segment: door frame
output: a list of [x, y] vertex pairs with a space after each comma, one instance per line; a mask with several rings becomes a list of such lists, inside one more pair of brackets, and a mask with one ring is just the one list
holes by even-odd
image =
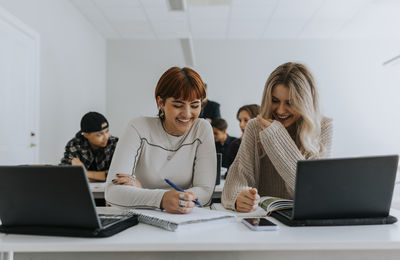
[[36, 145], [33, 149], [33, 157], [34, 163], [39, 163], [40, 143], [40, 35], [35, 31], [25, 24], [19, 19], [13, 15], [1, 6], [0, 7], [0, 20], [5, 23], [9, 25], [25, 35], [33, 41], [34, 45], [34, 62], [33, 60], [34, 67], [33, 80], [32, 85], [34, 102], [33, 100], [34, 114], [34, 119], [31, 131], [35, 131], [35, 138], [31, 138]]

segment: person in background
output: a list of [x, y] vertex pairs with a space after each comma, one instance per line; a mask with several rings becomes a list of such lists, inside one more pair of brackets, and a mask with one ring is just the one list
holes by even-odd
[[321, 115], [319, 107], [318, 96], [313, 77], [307, 68], [303, 64], [288, 62], [280, 66], [273, 71], [266, 82], [262, 98], [260, 115], [248, 122], [236, 158], [230, 168], [224, 187], [221, 200], [224, 207], [230, 209], [242, 212], [250, 212], [256, 208], [261, 196], [268, 196], [293, 199], [295, 185], [297, 161], [302, 160], [329, 157], [331, 152], [332, 136], [332, 120]]
[[[220, 108], [220, 104], [216, 102], [210, 100], [206, 97], [203, 102], [202, 104], [203, 108], [202, 109], [199, 117], [205, 119], [211, 123], [213, 121], [218, 118], [221, 118]], [[207, 91], [207, 85], [205, 82], [205, 88]]]
[[[244, 132], [246, 126], [249, 120], [255, 118], [260, 112], [260, 106], [256, 104], [251, 104], [249, 105], [245, 105], [239, 108], [238, 112], [237, 113], [237, 120], [239, 121], [239, 125], [242, 132], [242, 133], [241, 137], [233, 141], [232, 142], [228, 148], [227, 155], [227, 167], [228, 169], [233, 162], [235, 158], [239, 148]], [[228, 170], [224, 178], [226, 178], [229, 171]]]
[[81, 129], [75, 136], [75, 137], [66, 144], [64, 156], [61, 160], [61, 165], [80, 165], [85, 167], [90, 182], [105, 181], [118, 140], [118, 138], [110, 135], [109, 130], [109, 124], [106, 118], [101, 114], [97, 112], [87, 112], [82, 118], [80, 123]]
[[[105, 199], [111, 205], [128, 208], [142, 207], [166, 210], [170, 213], [182, 214], [191, 212], [195, 204], [193, 200], [197, 199], [202, 205], [207, 205], [211, 200], [216, 178], [216, 155], [211, 126], [207, 121], [198, 118], [201, 110], [201, 105], [206, 96], [206, 92], [203, 81], [197, 72], [189, 68], [172, 67], [165, 72], [158, 81], [155, 91], [155, 99], [159, 111], [157, 117], [141, 117], [131, 120], [117, 146], [107, 179], [105, 191]], [[173, 189], [166, 183], [165, 178], [170, 180], [185, 191], [181, 192]]]
[[225, 168], [229, 167], [227, 161], [227, 156], [228, 148], [231, 144], [231, 143], [237, 139], [236, 137], [229, 136], [227, 133], [227, 129], [228, 125], [226, 121], [221, 118], [219, 118], [212, 121], [211, 125], [213, 129], [214, 138], [215, 142], [215, 145], [217, 153], [221, 153], [222, 155], [222, 167], [226, 167]]

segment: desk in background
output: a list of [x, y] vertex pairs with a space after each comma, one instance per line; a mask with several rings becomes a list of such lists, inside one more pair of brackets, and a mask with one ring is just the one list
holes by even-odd
[[[94, 196], [95, 199], [104, 199], [104, 194], [106, 183], [104, 182], [92, 182], [94, 183], [89, 183], [89, 186], [91, 191]], [[213, 200], [215, 197], [216, 199], [221, 198], [222, 191], [224, 186], [225, 180], [221, 178], [220, 184], [215, 186], [214, 192], [212, 196]], [[221, 175], [224, 176], [227, 170], [227, 169], [222, 167], [221, 170]]]
[[93, 183], [89, 183], [89, 186], [92, 193], [95, 199], [104, 199], [104, 195], [106, 183], [104, 182], [95, 182]]
[[[279, 225], [281, 230], [257, 232], [251, 231], [241, 223], [227, 223], [216, 226], [211, 224], [207, 227], [199, 229], [184, 230], [177, 232], [172, 232], [144, 224], [139, 224], [109, 238], [79, 238], [15, 235], [0, 235], [0, 252], [7, 252], [2, 258], [15, 259], [88, 259], [108, 259], [193, 259], [223, 260], [256, 259], [347, 259], [399, 259], [400, 251], [400, 224], [363, 226], [315, 227], [287, 227], [272, 219], [271, 220]], [[400, 219], [400, 211], [392, 209], [391, 213]], [[102, 208], [98, 210], [104, 213], [107, 208]]]

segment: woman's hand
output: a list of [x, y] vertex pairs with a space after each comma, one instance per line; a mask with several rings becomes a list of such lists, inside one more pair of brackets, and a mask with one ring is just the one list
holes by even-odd
[[270, 126], [272, 124], [273, 120], [271, 119], [266, 119], [262, 118], [259, 114], [257, 117], [257, 119], [259, 124], [262, 129], [264, 130]]
[[165, 210], [170, 213], [181, 214], [183, 214], [190, 213], [195, 205], [196, 204], [192, 201], [198, 197], [192, 192], [188, 191], [184, 192], [180, 192], [175, 190], [171, 190], [164, 193], [161, 203], [161, 208]]
[[126, 174], [116, 174], [117, 178], [112, 180], [113, 184], [118, 185], [122, 185], [135, 186], [139, 188], [142, 188], [142, 186], [140, 182], [132, 175]]
[[236, 211], [241, 212], [250, 212], [256, 209], [258, 205], [260, 200], [260, 196], [258, 195], [256, 187], [248, 190], [244, 190], [238, 195], [235, 206], [236, 207]]

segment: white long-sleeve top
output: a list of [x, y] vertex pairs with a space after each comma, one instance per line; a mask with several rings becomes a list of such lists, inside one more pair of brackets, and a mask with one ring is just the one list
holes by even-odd
[[[105, 192], [105, 200], [112, 205], [123, 207], [145, 207], [160, 208], [161, 201], [165, 192], [172, 189], [163, 179], [167, 178], [185, 190], [194, 192], [198, 196], [198, 200], [203, 204], [209, 203], [216, 182], [216, 154], [212, 129], [210, 124], [203, 119], [197, 119], [189, 130], [182, 136], [169, 135], [163, 128], [161, 120], [157, 117], [140, 117], [130, 121], [125, 132], [118, 142], [109, 170]], [[114, 185], [112, 181], [118, 173], [135, 175], [142, 184], [143, 188], [123, 185]]]

